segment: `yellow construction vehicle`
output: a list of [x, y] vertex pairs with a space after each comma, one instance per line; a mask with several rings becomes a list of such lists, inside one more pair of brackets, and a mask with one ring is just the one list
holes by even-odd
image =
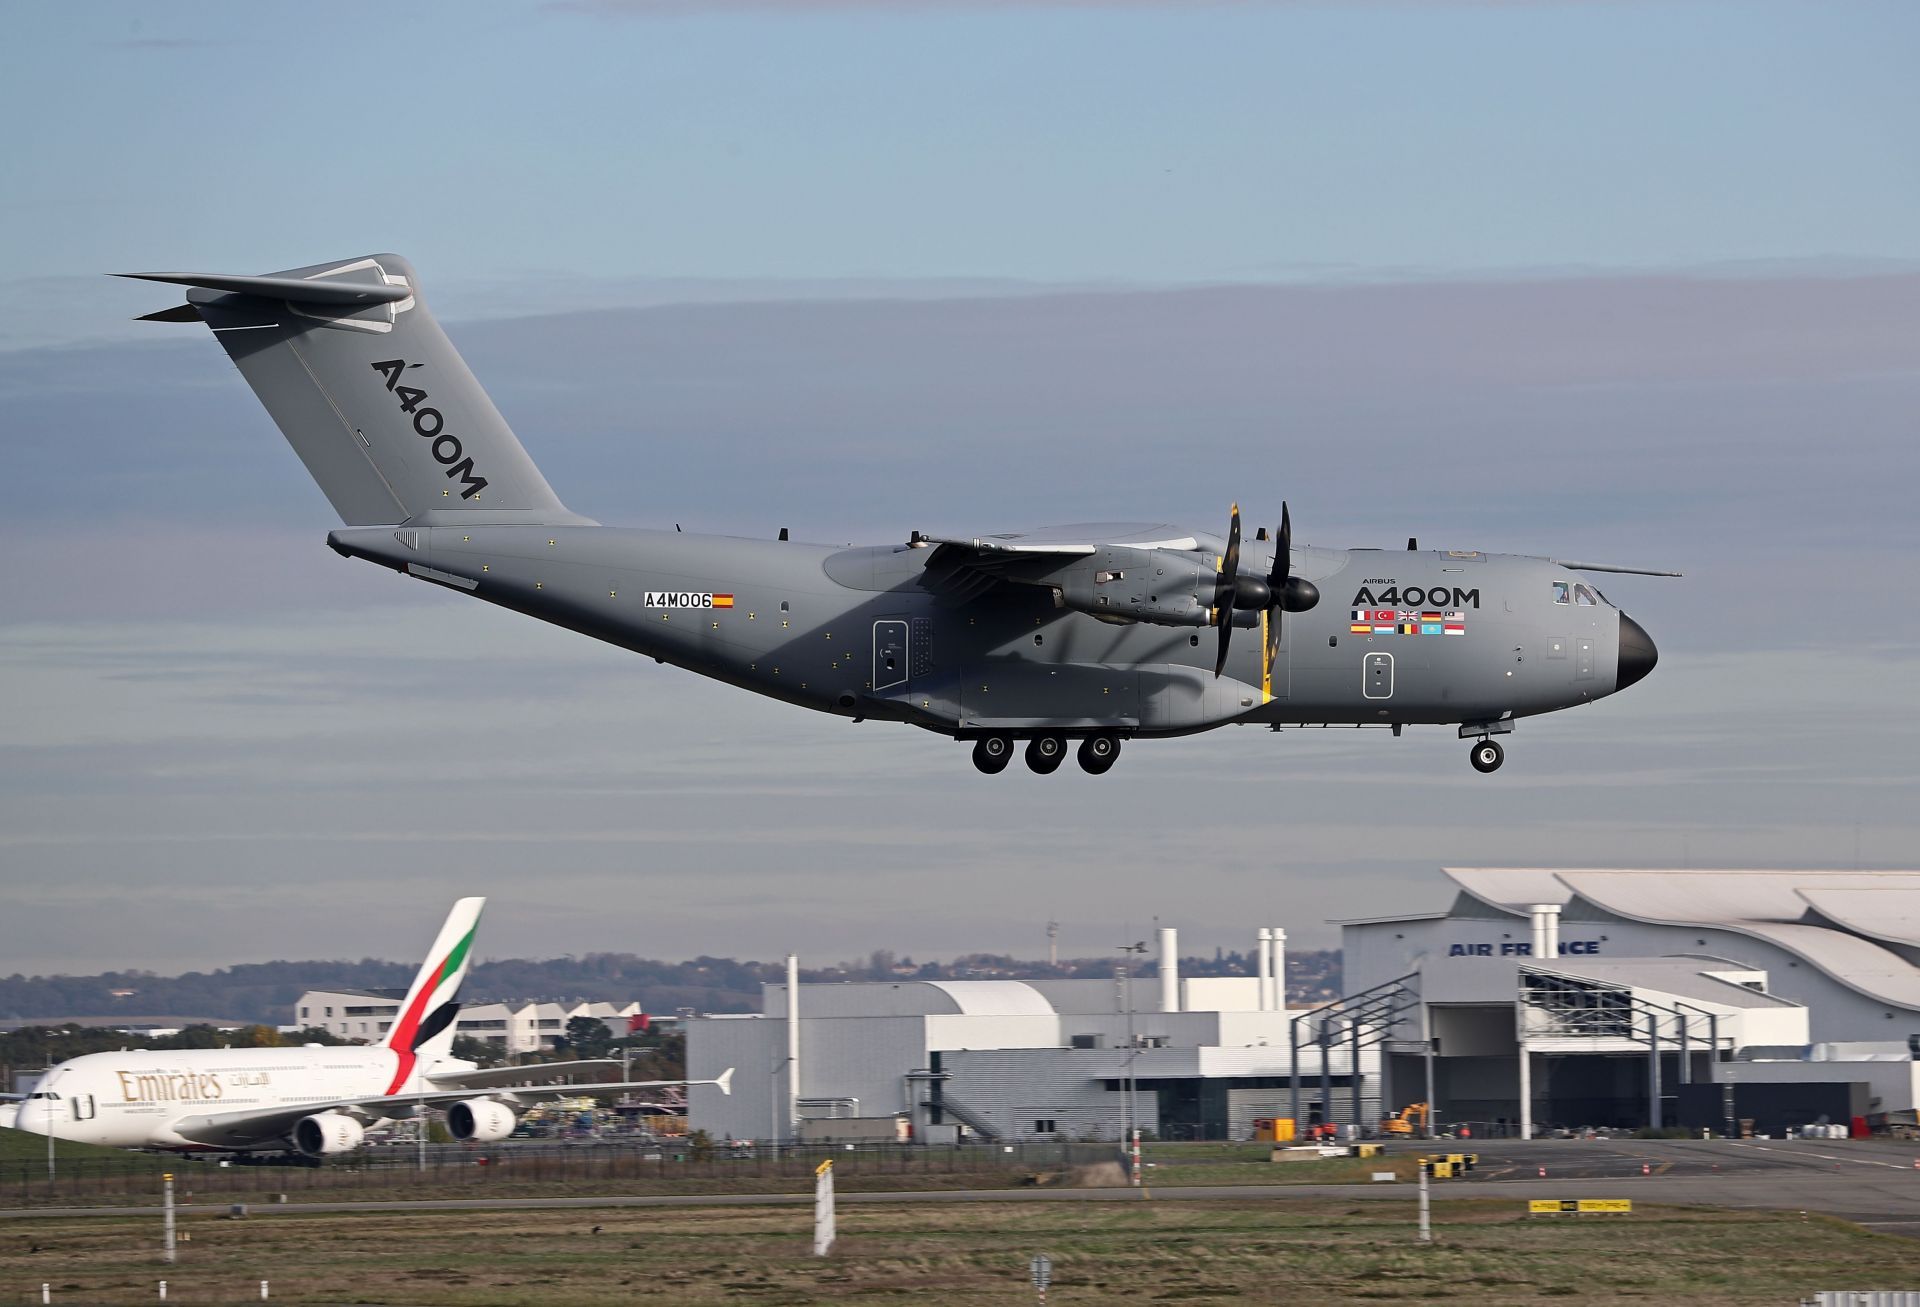
[[1423, 1102], [1411, 1104], [1392, 1115], [1381, 1119], [1381, 1134], [1389, 1136], [1411, 1136], [1417, 1133], [1426, 1133], [1428, 1123], [1429, 1105]]

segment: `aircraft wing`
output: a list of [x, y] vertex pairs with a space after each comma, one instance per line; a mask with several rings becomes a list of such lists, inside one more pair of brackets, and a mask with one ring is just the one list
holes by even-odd
[[364, 1120], [411, 1118], [417, 1105], [430, 1107], [483, 1097], [517, 1106], [566, 1098], [596, 1096], [639, 1089], [697, 1085], [716, 1085], [729, 1094], [732, 1068], [713, 1080], [657, 1080], [530, 1086], [522, 1085], [488, 1090], [472, 1088], [393, 1095], [379, 1095], [187, 1117], [172, 1123], [172, 1129], [186, 1140], [215, 1147], [243, 1147], [286, 1136], [303, 1117], [328, 1112], [343, 1112]]
[[1201, 548], [1203, 543], [1191, 533], [1167, 524], [1118, 523], [1090, 523], [968, 537], [914, 534], [912, 543], [934, 547], [925, 567], [929, 580], [952, 599], [966, 600], [1002, 582], [1037, 584], [1055, 568], [1107, 548], [1193, 550]]
[[593, 1059], [568, 1062], [429, 1073], [427, 1077], [434, 1085], [450, 1089], [495, 1088], [559, 1083], [563, 1077], [576, 1074], [601, 1075], [621, 1072], [624, 1064], [618, 1059]]
[[967, 538], [916, 534], [916, 540], [986, 557], [1044, 554], [1067, 556], [1089, 555], [1104, 547], [1195, 550], [1202, 544], [1192, 533], [1168, 524], [1116, 523], [1089, 523], [999, 533]]

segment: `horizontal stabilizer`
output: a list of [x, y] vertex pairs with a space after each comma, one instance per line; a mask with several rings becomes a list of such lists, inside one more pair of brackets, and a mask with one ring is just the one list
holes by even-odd
[[136, 317], [134, 321], [171, 322], [201, 322], [201, 315], [190, 303], [176, 306]]
[[[300, 303], [334, 305], [364, 305], [399, 302], [414, 294], [410, 286], [391, 284], [384, 280], [357, 280], [346, 276], [319, 278], [173, 273], [148, 273], [144, 274], [111, 274], [116, 276]], [[372, 268], [373, 276], [379, 277], [379, 269]]]

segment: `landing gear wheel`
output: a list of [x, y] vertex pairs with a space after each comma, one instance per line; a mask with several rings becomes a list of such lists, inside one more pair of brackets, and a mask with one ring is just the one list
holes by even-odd
[[1013, 744], [1011, 737], [1004, 735], [988, 735], [976, 741], [973, 751], [973, 763], [980, 772], [987, 774], [997, 774], [1005, 770], [1011, 761]]
[[1103, 774], [1111, 768], [1119, 755], [1121, 743], [1116, 735], [1096, 735], [1084, 739], [1078, 747], [1077, 756], [1079, 764], [1084, 771], [1093, 775]]
[[1504, 750], [1499, 743], [1491, 739], [1482, 739], [1474, 744], [1470, 753], [1470, 758], [1473, 768], [1482, 773], [1491, 773], [1498, 770], [1504, 760]]
[[1066, 755], [1066, 742], [1063, 736], [1055, 734], [1036, 736], [1027, 745], [1025, 756], [1028, 767], [1037, 774], [1049, 774], [1058, 769]]

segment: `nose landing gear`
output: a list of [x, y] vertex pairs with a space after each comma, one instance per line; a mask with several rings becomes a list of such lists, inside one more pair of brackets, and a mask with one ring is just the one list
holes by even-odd
[[1498, 770], [1504, 760], [1504, 749], [1499, 743], [1489, 738], [1483, 738], [1473, 745], [1470, 752], [1470, 760], [1473, 767], [1481, 773], [1491, 773]]

